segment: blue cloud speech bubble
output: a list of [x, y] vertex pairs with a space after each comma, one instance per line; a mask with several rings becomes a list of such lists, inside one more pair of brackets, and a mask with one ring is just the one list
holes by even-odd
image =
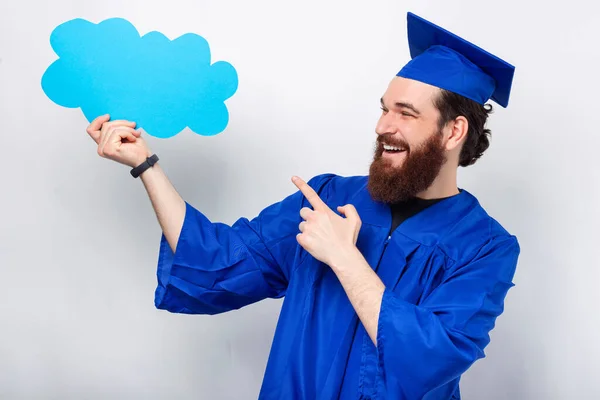
[[163, 34], [153, 31], [141, 37], [132, 23], [120, 18], [111, 18], [97, 24], [81, 19], [70, 20], [55, 28], [50, 37], [50, 43], [59, 58], [47, 68], [42, 78], [42, 89], [53, 102], [64, 107], [80, 108], [88, 121], [108, 113], [112, 120], [123, 119], [134, 121], [150, 135], [162, 138], [172, 137], [187, 127], [199, 135], [210, 136], [223, 132], [228, 123], [230, 114], [224, 102], [236, 92], [238, 85], [237, 72], [229, 62], [219, 61], [212, 64], [209, 43], [199, 35], [187, 33], [171, 41]]

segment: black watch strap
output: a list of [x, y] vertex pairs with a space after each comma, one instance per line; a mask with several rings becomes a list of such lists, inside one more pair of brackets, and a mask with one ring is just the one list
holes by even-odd
[[153, 153], [153, 155], [149, 157], [142, 163], [136, 167], [131, 169], [130, 173], [134, 178], [138, 178], [143, 172], [149, 168], [151, 168], [159, 159], [157, 155]]

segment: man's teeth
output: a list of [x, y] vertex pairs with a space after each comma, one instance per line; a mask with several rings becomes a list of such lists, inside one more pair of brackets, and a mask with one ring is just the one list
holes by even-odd
[[401, 151], [404, 149], [396, 147], [385, 144], [383, 146], [384, 150], [389, 151]]

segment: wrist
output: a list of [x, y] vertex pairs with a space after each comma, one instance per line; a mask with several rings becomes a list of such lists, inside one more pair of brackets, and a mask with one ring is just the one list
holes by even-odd
[[134, 168], [140, 165], [146, 161], [148, 159], [147, 158], [151, 157], [153, 153], [152, 154], [149, 150], [145, 155], [141, 155], [141, 156], [135, 158], [129, 165], [132, 168]]
[[159, 159], [157, 155], [153, 154], [145, 159], [130, 170], [130, 174], [135, 178], [139, 177], [154, 166], [158, 161]]
[[336, 252], [330, 261], [329, 265], [335, 273], [342, 272], [347, 269], [356, 268], [356, 266], [362, 257], [362, 255], [356, 246], [352, 245], [353, 246], [346, 247]]

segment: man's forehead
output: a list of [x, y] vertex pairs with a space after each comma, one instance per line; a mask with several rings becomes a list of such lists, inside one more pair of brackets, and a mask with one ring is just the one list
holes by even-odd
[[434, 101], [440, 92], [440, 89], [434, 86], [418, 81], [402, 77], [394, 77], [389, 84], [387, 89], [383, 96], [383, 102], [391, 106], [395, 103], [409, 103], [414, 105], [423, 109], [434, 108]]

